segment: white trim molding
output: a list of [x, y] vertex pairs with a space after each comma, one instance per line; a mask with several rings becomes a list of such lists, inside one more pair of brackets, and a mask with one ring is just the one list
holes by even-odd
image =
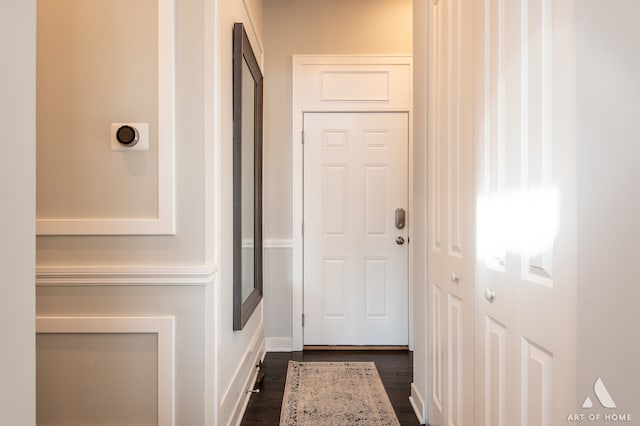
[[175, 73], [175, 0], [158, 0], [157, 48], [158, 52], [158, 134], [158, 195], [157, 215], [151, 217], [137, 218], [36, 218], [36, 235], [175, 235]]
[[[303, 152], [302, 137], [304, 113], [309, 112], [409, 112], [409, 135], [408, 182], [409, 201], [408, 212], [409, 222], [407, 227], [409, 240], [413, 240], [411, 222], [413, 210], [413, 88], [412, 83], [413, 57], [408, 55], [295, 55], [292, 58], [292, 179], [293, 185], [292, 238], [293, 244], [292, 261], [293, 265], [292, 348], [297, 351], [303, 349], [303, 329], [300, 319], [303, 313], [303, 237], [302, 233], [303, 211]], [[327, 81], [325, 74], [347, 73], [353, 78], [370, 72], [369, 78], [375, 78], [385, 82], [385, 90], [372, 99], [361, 93], [352, 93], [348, 96], [336, 96], [334, 92], [322, 90]], [[409, 284], [409, 347], [413, 346], [412, 288]], [[413, 248], [409, 245], [408, 283], [412, 282]]]
[[409, 398], [410, 403], [413, 409], [420, 424], [426, 424], [425, 405], [423, 399], [414, 383], [412, 381], [411, 386], [411, 395]]
[[290, 337], [269, 337], [265, 339], [266, 352], [293, 352], [293, 339]]
[[219, 405], [218, 413], [222, 413], [223, 417], [228, 412], [228, 418], [218, 419], [221, 423], [232, 425], [240, 425], [243, 416], [251, 396], [248, 390], [252, 389], [257, 377], [258, 371], [256, 367], [260, 360], [264, 360], [265, 350], [264, 325], [261, 323], [246, 351], [242, 359], [238, 364], [231, 380], [222, 395]]
[[52, 287], [95, 286], [147, 286], [160, 285], [183, 286], [206, 286], [212, 283], [219, 268], [215, 263], [211, 265], [176, 266], [129, 266], [124, 267], [59, 266], [42, 266], [36, 267], [36, 286], [41, 287], [48, 286]]
[[292, 249], [293, 247], [293, 240], [289, 239], [266, 239], [268, 240], [264, 240], [264, 244], [263, 245], [265, 249]]
[[36, 333], [57, 334], [82, 333], [88, 334], [101, 333], [125, 333], [156, 334], [158, 345], [158, 370], [157, 374], [158, 392], [158, 426], [175, 426], [175, 317], [168, 316], [160, 317], [36, 317]]
[[246, 0], [242, 0], [248, 22], [250, 30], [250, 35], [252, 42], [252, 44], [255, 43], [254, 47], [258, 46], [253, 50], [258, 52], [257, 56], [260, 68], [264, 75], [264, 47], [263, 49], [262, 41], [259, 36], [258, 31], [254, 22], [253, 15], [249, 6]]

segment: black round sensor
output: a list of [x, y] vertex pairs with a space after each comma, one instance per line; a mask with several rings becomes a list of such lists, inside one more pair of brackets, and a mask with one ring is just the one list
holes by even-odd
[[137, 144], [139, 137], [138, 131], [133, 126], [124, 125], [117, 129], [116, 138], [118, 142], [126, 146], [131, 147]]

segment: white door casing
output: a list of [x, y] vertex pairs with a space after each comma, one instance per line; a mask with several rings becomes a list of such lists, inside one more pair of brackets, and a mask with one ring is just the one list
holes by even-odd
[[575, 134], [575, 30], [573, 0], [480, 0], [475, 5], [475, 72], [477, 247], [475, 309], [475, 390], [476, 424], [485, 426], [540, 425], [550, 426], [564, 424], [569, 414], [577, 411], [575, 356], [576, 335]]
[[[292, 223], [293, 249], [292, 253], [293, 271], [293, 289], [292, 312], [293, 326], [292, 350], [302, 350], [304, 344], [302, 323], [304, 299], [303, 294], [303, 238], [302, 233], [303, 211], [303, 147], [302, 140], [303, 118], [305, 113], [320, 112], [398, 112], [409, 113], [409, 154], [408, 175], [412, 177], [412, 58], [408, 56], [359, 55], [355, 56], [337, 55], [293, 55], [292, 60], [292, 165], [292, 184], [293, 200]], [[412, 182], [410, 178], [407, 219], [410, 223], [413, 200], [412, 193]], [[411, 282], [412, 249], [408, 244], [409, 282]], [[412, 317], [409, 317], [409, 347], [411, 348]], [[409, 305], [411, 310], [411, 300], [412, 288], [409, 286]], [[409, 227], [407, 242], [411, 237], [411, 231]]]
[[474, 265], [475, 254], [474, 239], [474, 210], [473, 75], [473, 0], [430, 0], [429, 46], [428, 159], [428, 270], [427, 275], [428, 297], [429, 411], [428, 424], [433, 425], [474, 425], [473, 404], [473, 341]]
[[407, 225], [405, 220], [402, 230], [396, 227], [395, 209], [408, 210], [408, 113], [305, 113], [304, 119], [304, 345], [408, 345]]

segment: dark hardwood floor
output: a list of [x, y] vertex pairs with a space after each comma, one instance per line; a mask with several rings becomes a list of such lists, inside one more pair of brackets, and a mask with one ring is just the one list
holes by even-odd
[[278, 425], [285, 383], [288, 361], [323, 361], [327, 362], [338, 361], [371, 361], [375, 363], [388, 395], [398, 418], [402, 426], [417, 426], [419, 423], [409, 402], [410, 386], [412, 379], [412, 353], [407, 351], [303, 351], [305, 352], [267, 353], [264, 362], [264, 368], [265, 376], [262, 383], [260, 393], [252, 394], [241, 425]]

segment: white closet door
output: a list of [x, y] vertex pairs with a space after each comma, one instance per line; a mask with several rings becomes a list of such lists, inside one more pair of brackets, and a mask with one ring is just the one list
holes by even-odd
[[480, 0], [476, 2], [475, 38], [477, 171], [476, 175], [477, 247], [475, 312], [476, 358], [475, 407], [477, 424], [488, 426], [536, 425], [563, 425], [568, 415], [576, 410], [576, 375], [575, 354], [576, 335], [575, 134], [575, 31], [573, 2], [566, 0]]
[[474, 243], [473, 160], [474, 156], [473, 131], [473, 0], [440, 0], [430, 2], [429, 117], [428, 169], [429, 185], [428, 219], [429, 227], [428, 267], [429, 375], [430, 380], [429, 425], [473, 425], [473, 353]]

